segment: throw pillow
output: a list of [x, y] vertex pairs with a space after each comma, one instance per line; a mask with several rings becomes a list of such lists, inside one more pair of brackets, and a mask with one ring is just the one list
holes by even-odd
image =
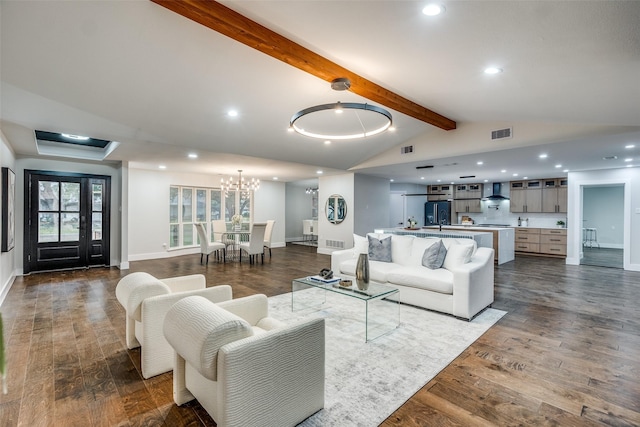
[[447, 252], [443, 265], [447, 270], [451, 270], [460, 265], [470, 262], [471, 257], [474, 249], [474, 245], [451, 244]]
[[447, 254], [447, 250], [441, 240], [437, 241], [439, 242], [433, 244], [427, 248], [424, 252], [422, 259], [422, 265], [430, 269], [437, 269], [442, 267]]
[[354, 241], [354, 254], [356, 257], [360, 254], [364, 253], [368, 253], [368, 241], [366, 237], [355, 234], [353, 235]]
[[391, 236], [381, 239], [368, 235], [368, 251], [369, 259], [373, 261], [392, 262], [391, 249]]

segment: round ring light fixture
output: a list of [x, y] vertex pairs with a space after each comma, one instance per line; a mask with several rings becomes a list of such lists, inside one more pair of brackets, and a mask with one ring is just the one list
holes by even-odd
[[[346, 140], [364, 138], [382, 133], [392, 126], [392, 114], [384, 108], [365, 103], [347, 102], [337, 102], [313, 106], [302, 110], [293, 115], [289, 125], [290, 129], [302, 135], [318, 139], [329, 140]], [[340, 78], [332, 81], [331, 88], [337, 91], [349, 90], [350, 86], [349, 80], [345, 78]]]

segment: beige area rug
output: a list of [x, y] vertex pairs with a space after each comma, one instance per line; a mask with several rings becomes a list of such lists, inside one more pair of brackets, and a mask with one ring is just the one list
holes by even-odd
[[[486, 309], [470, 322], [445, 315], [405, 305], [400, 305], [400, 326], [391, 332], [365, 344], [364, 302], [327, 291], [326, 302], [320, 307], [291, 312], [291, 293], [269, 298], [270, 315], [283, 321], [312, 317], [325, 317], [326, 337], [326, 363], [325, 408], [299, 425], [306, 427], [327, 426], [377, 426], [382, 422], [501, 318], [507, 312], [493, 309]], [[389, 309], [393, 309], [394, 303], [382, 302]]]

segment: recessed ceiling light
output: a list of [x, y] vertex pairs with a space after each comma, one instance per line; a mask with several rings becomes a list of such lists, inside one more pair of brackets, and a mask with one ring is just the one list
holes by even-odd
[[236, 110], [229, 110], [227, 114], [228, 114], [229, 117], [237, 117], [238, 115], [238, 111]]
[[390, 179], [390, 182], [394, 182], [394, 179]]
[[158, 167], [159, 169], [163, 169], [163, 170], [167, 168], [167, 166], [165, 165], [159, 165]]
[[502, 172], [500, 173], [504, 173], [508, 172], [504, 169], [500, 171]]
[[450, 184], [453, 185], [456, 183], [452, 181]]
[[524, 179], [528, 179], [528, 177], [526, 176], [524, 177], [522, 178]]
[[556, 163], [555, 168], [561, 168], [562, 166], [562, 164], [557, 164]]
[[489, 180], [487, 179], [485, 179], [484, 182], [489, 182]]
[[317, 172], [315, 173], [319, 174], [323, 174], [323, 171], [321, 170], [317, 170]]
[[630, 149], [635, 148], [635, 145], [634, 144], [630, 144], [625, 146], [626, 149]]
[[326, 145], [330, 145], [331, 143], [331, 141], [329, 140], [325, 140], [324, 143]]
[[436, 16], [442, 13], [446, 10], [444, 6], [433, 3], [426, 5], [422, 10], [423, 14], [427, 15], [428, 16]]
[[198, 155], [195, 153], [189, 153], [188, 156], [189, 158], [194, 159], [198, 158]]
[[287, 129], [287, 131], [293, 133], [291, 132], [295, 132], [294, 131], [293, 127], [289, 126]]
[[437, 179], [437, 182], [441, 182], [441, 179]]
[[483, 165], [483, 161], [479, 161], [478, 160], [477, 165]]
[[390, 126], [388, 129], [388, 131], [394, 131], [397, 129], [393, 126]]
[[634, 165], [630, 165], [632, 164], [625, 166], [627, 167], [634, 167]]
[[279, 178], [276, 176], [275, 175], [272, 179], [275, 181], [277, 181]]
[[490, 74], [490, 75], [502, 73], [504, 71], [500, 68], [494, 67], [489, 67], [484, 70], [485, 75], [486, 74]]
[[516, 177], [518, 176], [518, 173], [513, 173], [513, 176]]
[[564, 169], [562, 172], [566, 173], [569, 172], [569, 169]]
[[633, 158], [625, 158], [624, 160], [625, 162], [629, 162], [633, 161]]
[[423, 176], [419, 178], [422, 180], [423, 180], [426, 178]]
[[544, 159], [548, 157], [549, 156], [545, 153], [541, 154], [539, 156], [540, 159]]

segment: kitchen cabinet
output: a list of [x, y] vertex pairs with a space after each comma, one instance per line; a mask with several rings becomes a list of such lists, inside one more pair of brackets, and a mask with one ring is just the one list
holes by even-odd
[[568, 182], [566, 178], [557, 178], [555, 179], [547, 179], [543, 180], [542, 195], [542, 212], [549, 213], [567, 213], [567, 186]]
[[529, 228], [515, 228], [515, 249], [516, 253], [521, 253], [531, 255], [555, 257], [566, 257], [566, 229]]
[[427, 201], [445, 201], [449, 200], [453, 198], [453, 185], [447, 184], [441, 185], [432, 185], [428, 186], [428, 190]]
[[530, 181], [512, 181], [510, 187], [510, 212], [515, 213], [537, 213], [542, 212], [542, 180], [532, 180]]
[[461, 184], [454, 187], [454, 196], [453, 211], [461, 213], [481, 213], [482, 211], [481, 203], [483, 184]]

